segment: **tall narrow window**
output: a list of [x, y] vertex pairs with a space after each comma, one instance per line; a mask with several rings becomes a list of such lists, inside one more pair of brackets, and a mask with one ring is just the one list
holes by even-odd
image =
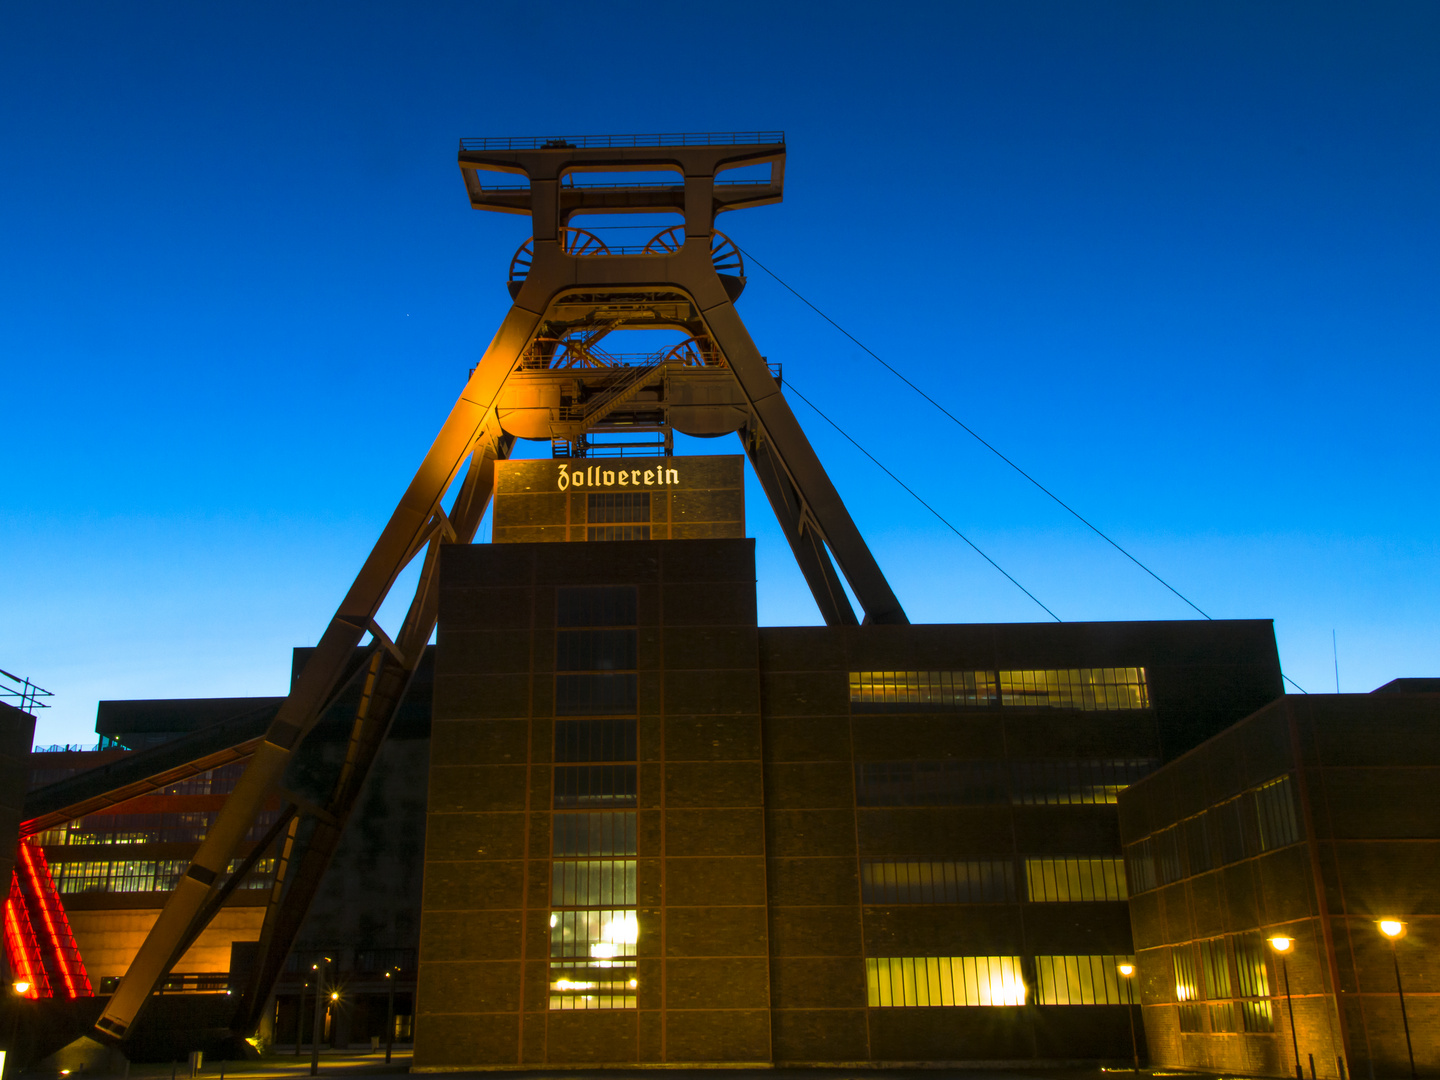
[[637, 596], [635, 587], [559, 588], [557, 597], [556, 676], [551, 884], [550, 1008], [557, 1010], [619, 1009], [636, 1008], [638, 975], [635, 958], [638, 940], [636, 813], [622, 808], [636, 806], [638, 773], [636, 720]]
[[1299, 830], [1296, 818], [1290, 775], [1286, 774], [1261, 786], [1253, 792], [1259, 827], [1259, 847], [1262, 852], [1296, 843], [1299, 839]]
[[1224, 937], [1200, 942], [1199, 947], [1205, 994], [1210, 1002], [1208, 1006], [1211, 1031], [1215, 1033], [1232, 1032], [1236, 1030], [1235, 1006], [1231, 1000], [1232, 994], [1227, 950]]
[[1179, 1009], [1179, 1024], [1181, 1032], [1198, 1032], [1202, 1030], [1201, 1023], [1200, 989], [1196, 971], [1194, 949], [1191, 944], [1173, 946], [1172, 957], [1175, 980], [1175, 994]]
[[1157, 886], [1153, 845], [1150, 837], [1127, 846], [1126, 852], [1127, 871], [1129, 888], [1132, 895], [1152, 890]]
[[1241, 937], [1235, 939], [1235, 954], [1238, 989], [1241, 999], [1239, 1003], [1245, 1032], [1273, 1032], [1273, 1018], [1269, 992], [1268, 970], [1265, 952], [1266, 947], [1258, 937]]

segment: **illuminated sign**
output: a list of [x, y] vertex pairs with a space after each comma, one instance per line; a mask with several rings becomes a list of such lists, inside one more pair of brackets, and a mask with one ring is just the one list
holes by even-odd
[[558, 469], [557, 484], [559, 490], [566, 490], [571, 487], [596, 489], [621, 487], [652, 488], [675, 486], [680, 483], [679, 469], [675, 467], [643, 468], [611, 468], [604, 465], [571, 466], [561, 463]]

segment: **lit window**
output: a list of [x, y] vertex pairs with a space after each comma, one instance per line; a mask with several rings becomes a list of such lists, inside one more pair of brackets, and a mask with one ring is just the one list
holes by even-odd
[[993, 705], [997, 699], [994, 673], [986, 671], [863, 671], [850, 673], [850, 701], [855, 704], [883, 706], [907, 706], [955, 708]]
[[1211, 1031], [1217, 1033], [1236, 1031], [1235, 1004], [1228, 1000], [1231, 996], [1231, 984], [1225, 938], [1217, 938], [1199, 943], [1201, 970], [1204, 977], [1204, 989], [1211, 1002], [1208, 1007]]
[[1007, 706], [1058, 708], [1097, 711], [1141, 709], [1149, 707], [1145, 668], [1120, 668], [1002, 671], [998, 672], [1001, 703]]
[[1113, 858], [1037, 858], [1026, 859], [1026, 876], [1029, 900], [1033, 902], [1064, 902], [1119, 901], [1127, 899], [1126, 881], [1122, 860]]
[[559, 907], [593, 907], [617, 905], [634, 905], [636, 901], [636, 860], [557, 860], [552, 863], [552, 905]]
[[637, 912], [633, 909], [551, 911], [550, 1009], [562, 1010], [635, 1008], [638, 977], [634, 959], [639, 935]]
[[1201, 1032], [1201, 1007], [1199, 1003], [1200, 994], [1193, 949], [1189, 944], [1172, 948], [1172, 957], [1175, 980], [1175, 995], [1179, 1008], [1179, 1025], [1182, 1032]]
[[921, 861], [864, 861], [861, 866], [863, 902], [875, 904], [957, 904], [1007, 902], [1014, 899], [1014, 868], [1010, 859], [976, 859], [971, 860]]
[[1035, 1000], [1038, 1005], [1101, 1005], [1128, 1004], [1124, 989], [1121, 985], [1117, 966], [1122, 963], [1134, 963], [1133, 957], [1113, 955], [1054, 955], [1035, 957], [1037, 981]]
[[1025, 1004], [1026, 992], [1019, 956], [969, 956], [965, 957], [882, 957], [866, 959], [868, 1003], [871, 1007], [1013, 1006]]
[[1241, 997], [1240, 1006], [1244, 1030], [1248, 1032], [1269, 1032], [1273, 1030], [1273, 1017], [1269, 996], [1268, 973], [1264, 944], [1257, 938], [1236, 938], [1235, 943], [1235, 955], [1238, 990]]

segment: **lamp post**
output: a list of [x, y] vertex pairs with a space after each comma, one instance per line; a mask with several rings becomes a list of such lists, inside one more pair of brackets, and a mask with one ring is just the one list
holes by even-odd
[[1305, 1080], [1298, 1052], [1298, 1038], [1294, 1021], [1293, 1006], [1288, 980], [1288, 968], [1285, 959], [1294, 947], [1294, 939], [1280, 934], [1269, 938], [1268, 943], [1281, 958], [1282, 978], [1284, 986], [1295, 1061], [1296, 1080]]
[[1133, 981], [1135, 970], [1134, 963], [1122, 963], [1117, 966], [1118, 972], [1123, 978], [1127, 993], [1127, 1014], [1129, 1021], [1132, 1045], [1133, 1065], [1134, 1071], [1137, 1075], [1139, 1070], [1138, 1049], [1138, 1044], [1135, 1031]]
[[388, 992], [387, 997], [386, 1055], [385, 1060], [388, 1065], [391, 1061], [394, 1039], [395, 1021], [394, 1007], [395, 977], [399, 970], [398, 965], [385, 972]]
[[305, 996], [309, 983], [302, 978], [297, 1004], [297, 1024], [295, 1056], [301, 1056], [303, 1045], [303, 1027]]
[[[310, 1075], [318, 1075], [319, 1050], [325, 1003], [323, 970], [319, 962], [311, 966], [315, 974], [315, 1005], [312, 1035], [312, 1056]], [[327, 966], [330, 962], [330, 958], [326, 957], [321, 960]], [[338, 993], [332, 993], [332, 1000], [338, 999]]]
[[1406, 1041], [1410, 1067], [1410, 1077], [1415, 1080], [1416, 1075], [1410, 1031], [1409, 1030], [1402, 983], [1396, 950], [1396, 942], [1407, 933], [1405, 924], [1399, 919], [1388, 919], [1377, 920], [1377, 927], [1389, 943], [1396, 980], [1401, 1015]]

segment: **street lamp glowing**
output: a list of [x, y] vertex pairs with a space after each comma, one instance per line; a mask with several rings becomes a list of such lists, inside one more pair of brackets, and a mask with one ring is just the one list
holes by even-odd
[[1405, 924], [1401, 921], [1396, 919], [1382, 919], [1377, 922], [1378, 929], [1387, 938], [1393, 941], [1405, 935], [1406, 929]]
[[332, 992], [330, 996], [332, 1001], [338, 1001], [339, 997], [340, 996], [338, 992]]
[[1278, 953], [1284, 954], [1290, 951], [1294, 943], [1293, 939], [1282, 935], [1278, 935], [1267, 939], [1270, 946]]
[[1133, 976], [1135, 969], [1134, 965], [1129, 963], [1123, 963], [1118, 965], [1117, 969], [1120, 975], [1127, 978]]
[[26, 994], [30, 991], [32, 985], [30, 981], [22, 978], [14, 981], [13, 985], [13, 989], [16, 994], [22, 996]]

